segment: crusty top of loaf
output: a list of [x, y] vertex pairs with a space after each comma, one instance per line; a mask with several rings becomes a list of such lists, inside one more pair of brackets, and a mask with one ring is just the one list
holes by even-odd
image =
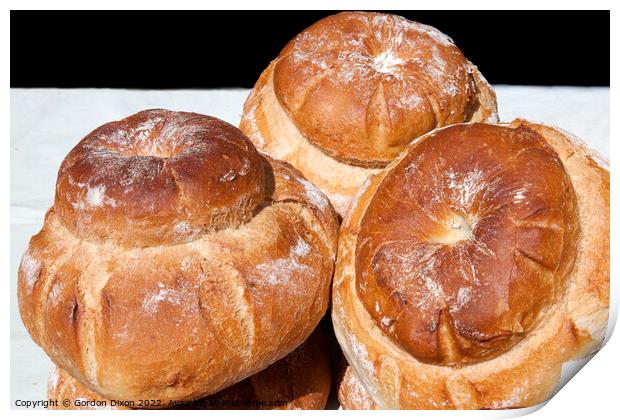
[[280, 102], [304, 136], [317, 147], [337, 159], [362, 166], [375, 167], [383, 166], [396, 157], [412, 139], [435, 128], [468, 120], [478, 107], [478, 90], [474, 76], [475, 68], [447, 36], [436, 29], [390, 14], [358, 12], [345, 12], [328, 17], [314, 24], [289, 42], [279, 55], [274, 72], [275, 92]]
[[396, 342], [419, 360], [448, 365], [475, 362], [493, 357], [514, 345], [537, 324], [546, 308], [562, 297], [564, 281], [574, 262], [578, 232], [576, 200], [570, 181], [557, 154], [537, 132], [525, 126], [508, 127], [478, 124], [451, 126], [428, 136], [413, 146], [408, 153], [387, 175], [367, 208], [357, 240], [356, 265], [358, 294], [378, 326]]
[[199, 114], [156, 109], [143, 111], [124, 119], [103, 125], [86, 136], [64, 159], [58, 174], [54, 207], [63, 225], [78, 237], [93, 240], [111, 239], [132, 246], [144, 246], [187, 242], [204, 232], [237, 225], [250, 217], [255, 207], [263, 201], [265, 193], [262, 159], [249, 140], [235, 127], [216, 118]]

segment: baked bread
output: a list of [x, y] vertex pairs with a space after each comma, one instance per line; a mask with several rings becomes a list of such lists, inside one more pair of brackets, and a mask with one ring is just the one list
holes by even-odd
[[[276, 362], [264, 370], [216, 394], [197, 401], [173, 405], [174, 409], [324, 409], [328, 398], [331, 379], [329, 360], [325, 339], [318, 328], [302, 345], [284, 358]], [[52, 409], [139, 409], [145, 402], [133, 401], [114, 401], [103, 398], [80, 383], [63, 370], [54, 365], [48, 384], [48, 399], [60, 401], [69, 400], [68, 408], [60, 404]], [[152, 401], [146, 403], [157, 406], [160, 402]]]
[[245, 104], [240, 128], [261, 151], [292, 164], [328, 196], [339, 213], [344, 214], [349, 202], [368, 175], [376, 173], [394, 159], [411, 140], [438, 127], [469, 121], [495, 122], [497, 118], [495, 94], [484, 78], [447, 36], [435, 29], [395, 15], [365, 12], [344, 12], [322, 19], [295, 37], [261, 75]]
[[54, 206], [47, 212], [42, 230], [32, 238], [20, 264], [18, 297], [21, 316], [29, 333], [56, 365], [103, 397], [111, 399], [144, 400], [195, 400], [215, 393], [258, 372], [292, 351], [309, 336], [327, 309], [337, 241], [337, 217], [327, 198], [288, 164], [262, 157], [238, 129], [216, 118], [190, 113], [150, 110], [101, 126], [85, 137], [67, 156], [59, 169]]
[[352, 369], [378, 407], [412, 409], [460, 408], [467, 409], [527, 407], [546, 401], [558, 383], [563, 362], [586, 356], [600, 347], [607, 325], [609, 302], [609, 172], [605, 163], [574, 137], [558, 129], [521, 120], [506, 124], [460, 124], [436, 130], [418, 139], [382, 173], [370, 178], [355, 200], [341, 228], [336, 272], [333, 285], [332, 315], [336, 336]]
[[350, 366], [347, 365], [342, 371], [341, 375], [338, 382], [338, 400], [341, 408], [345, 410], [375, 410], [379, 408], [367, 392], [361, 382], [354, 373]]

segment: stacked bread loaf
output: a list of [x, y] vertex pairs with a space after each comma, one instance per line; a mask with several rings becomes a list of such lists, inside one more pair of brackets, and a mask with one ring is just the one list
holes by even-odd
[[451, 124], [469, 121], [497, 122], [497, 107], [494, 92], [482, 75], [454, 44], [450, 38], [434, 28], [393, 15], [376, 13], [346, 12], [323, 19], [301, 33], [291, 41], [261, 75], [245, 104], [240, 127], [259, 149], [268, 154], [291, 163], [328, 196], [340, 214], [344, 215], [352, 198], [368, 176], [379, 172], [401, 152], [411, 140], [436, 128]]
[[[312, 397], [284, 392], [288, 406], [315, 408], [324, 406], [330, 382], [324, 343], [315, 338], [303, 345], [314, 351], [299, 350], [267, 373], [258, 373], [291, 353], [308, 339], [327, 309], [334, 264], [338, 226], [335, 213], [326, 197], [288, 164], [262, 156], [239, 130], [215, 117], [153, 109], [99, 127], [84, 138], [67, 156], [59, 169], [54, 205], [47, 213], [42, 231], [32, 238], [19, 270], [19, 299], [22, 318], [31, 335], [70, 380], [63, 381], [112, 401], [153, 402], [148, 408], [164, 407], [213, 395], [252, 376], [255, 398], [285, 389], [308, 390]], [[313, 371], [312, 375], [301, 374], [304, 365]], [[291, 372], [290, 376], [278, 374], [278, 368]], [[50, 393], [69, 391], [52, 387]]]
[[609, 173], [597, 156], [573, 137], [553, 127], [518, 120], [508, 124], [460, 124], [437, 130], [415, 140], [384, 172], [368, 180], [342, 224], [332, 300], [334, 329], [351, 368], [340, 385], [341, 404], [350, 408], [367, 407], [371, 403], [380, 408], [434, 409], [441, 408], [477, 409], [527, 407], [547, 401], [559, 382], [563, 363], [586, 356], [596, 350], [604, 338], [609, 310]]
[[[596, 352], [604, 339], [609, 307], [609, 172], [607, 163], [573, 136], [554, 127], [522, 120], [499, 124], [495, 94], [482, 75], [446, 35], [432, 28], [391, 14], [341, 13], [321, 20], [295, 37], [261, 75], [245, 104], [239, 130], [212, 116], [152, 109], [100, 127], [85, 137], [65, 158], [58, 174], [55, 199], [40, 233], [32, 238], [19, 270], [19, 308], [28, 331], [56, 365], [49, 384], [49, 398], [99, 402], [117, 408], [324, 408], [330, 386], [329, 353], [318, 324], [331, 302], [334, 332], [345, 359], [337, 394], [343, 409], [474, 409], [526, 407], [546, 401], [558, 385], [563, 364]], [[69, 408], [94, 408], [80, 402]]]

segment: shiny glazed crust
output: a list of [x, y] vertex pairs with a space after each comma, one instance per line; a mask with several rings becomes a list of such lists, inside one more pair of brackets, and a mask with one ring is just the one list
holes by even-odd
[[[128, 124], [131, 130], [128, 138], [138, 145], [152, 138], [142, 135], [139, 127], [156, 125], [160, 118], [165, 119], [161, 130], [171, 129], [168, 122], [189, 119], [201, 128], [189, 130], [165, 137], [160, 130], [152, 132], [153, 139], [169, 150], [188, 141], [203, 143], [179, 153], [180, 160], [148, 164], [142, 173], [137, 162], [124, 162], [100, 179], [92, 163], [109, 153], [86, 148], [93, 137], [92, 133], [69, 154], [60, 171], [55, 206], [47, 212], [43, 229], [32, 238], [20, 265], [18, 297], [22, 319], [34, 341], [42, 347], [54, 363], [104, 398], [129, 399], [194, 400], [221, 390], [261, 370], [291, 352], [309, 336], [327, 309], [337, 243], [337, 217], [327, 198], [288, 164], [260, 156], [237, 129], [211, 117], [167, 111], [146, 111], [111, 125], [122, 129], [105, 131], [100, 146], [123, 134]], [[116, 155], [106, 162], [113, 165], [124, 157]], [[132, 183], [123, 183], [133, 169]], [[68, 173], [78, 184], [70, 186]], [[74, 207], [68, 197], [80, 199]], [[177, 228], [180, 218], [189, 222]], [[84, 226], [73, 222], [90, 219]]]
[[[276, 362], [264, 370], [216, 394], [197, 401], [171, 406], [172, 409], [284, 409], [290, 410], [301, 409], [324, 409], [329, 394], [331, 375], [325, 339], [320, 331], [316, 330], [302, 345], [284, 358]], [[101, 397], [80, 383], [60, 368], [54, 366], [48, 384], [48, 399], [60, 401], [68, 399], [71, 403], [79, 399], [87, 401], [98, 401], [99, 406], [71, 404], [68, 408], [60, 405], [51, 409], [131, 409], [131, 402], [124, 400], [122, 405]], [[139, 402], [133, 402], [133, 408], [137, 410]]]
[[450, 39], [435, 29], [394, 15], [358, 12], [345, 12], [323, 19], [294, 38], [262, 74], [245, 104], [240, 128], [262, 151], [291, 163], [327, 194], [338, 212], [343, 214], [350, 200], [366, 177], [387, 164], [399, 154], [412, 139], [437, 127], [465, 121], [481, 121], [494, 122], [498, 119], [495, 94], [481, 74], [462, 54]]
[[[365, 219], [376, 197], [397, 185], [386, 181], [401, 162], [416, 153], [417, 146], [454, 127], [437, 130], [416, 140], [403, 155], [382, 173], [369, 179], [360, 192], [346, 217], [341, 230], [338, 262], [334, 281], [332, 317], [337, 338], [354, 372], [379, 408], [427, 409], [450, 408], [470, 409], [483, 408], [511, 408], [535, 405], [546, 400], [557, 385], [564, 362], [585, 356], [598, 348], [606, 330], [609, 304], [609, 173], [604, 162], [572, 136], [553, 127], [517, 120], [509, 124], [498, 124], [497, 128], [526, 129], [538, 133], [557, 155], [571, 184], [576, 201], [577, 235], [574, 245], [574, 261], [554, 295], [541, 309], [540, 319], [524, 330], [519, 341], [488, 358], [475, 358], [464, 363], [448, 364], [441, 360], [422, 361], [381, 328], [362, 301], [359, 290], [360, 273], [355, 276], [359, 234], [367, 226]], [[524, 191], [524, 199], [536, 199]], [[475, 124], [464, 124], [460, 127], [475, 127]], [[385, 215], [393, 210], [385, 207]]]

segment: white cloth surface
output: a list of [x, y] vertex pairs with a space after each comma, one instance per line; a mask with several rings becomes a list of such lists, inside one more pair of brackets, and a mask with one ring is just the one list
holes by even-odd
[[[16, 400], [38, 400], [46, 398], [46, 385], [51, 363], [42, 350], [31, 340], [20, 319], [16, 294], [17, 272], [19, 262], [31, 236], [40, 230], [46, 210], [52, 205], [57, 171], [63, 158], [77, 142], [89, 132], [103, 123], [122, 118], [144, 109], [159, 108], [197, 112], [212, 115], [237, 125], [241, 115], [243, 103], [248, 93], [247, 89], [200, 90], [172, 90], [164, 91], [97, 89], [11, 89], [11, 96], [11, 344], [11, 399], [13, 408]], [[609, 157], [609, 88], [496, 86], [501, 121], [509, 121], [517, 117], [556, 125], [578, 136], [604, 156]]]

